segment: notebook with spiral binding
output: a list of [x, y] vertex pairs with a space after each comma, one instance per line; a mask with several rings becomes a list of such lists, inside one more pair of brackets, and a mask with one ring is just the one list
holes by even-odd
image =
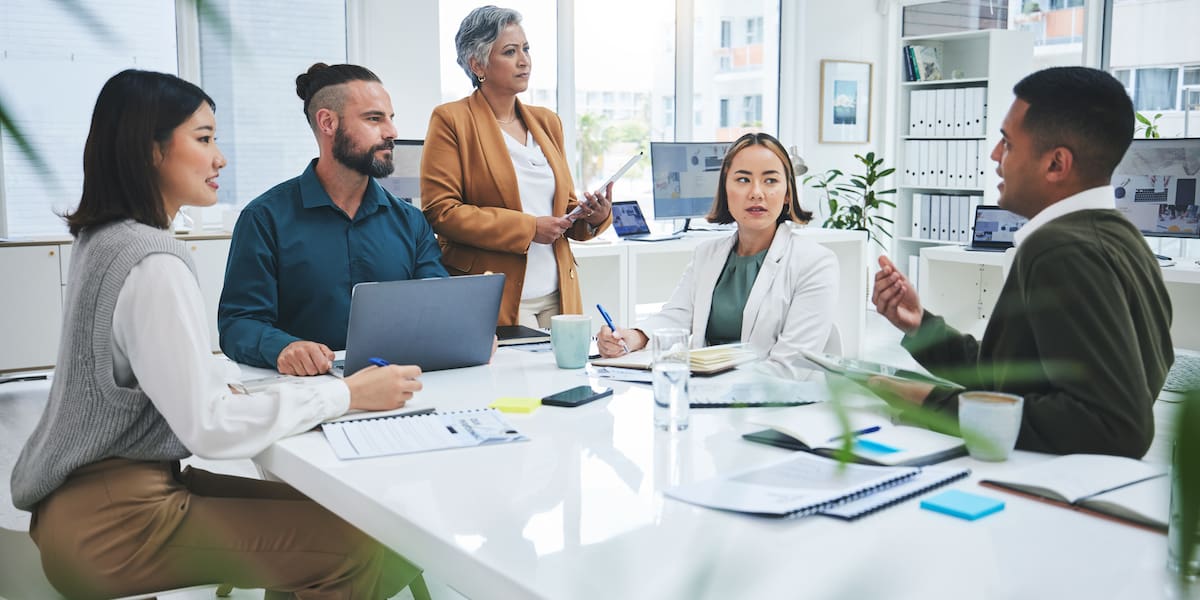
[[804, 453], [798, 453], [777, 462], [708, 480], [676, 487], [666, 491], [666, 495], [685, 502], [716, 509], [774, 517], [798, 517], [820, 513], [841, 504], [885, 490], [917, 476], [922, 469], [913, 467], [887, 467], [852, 464], [840, 464], [834, 460]]
[[467, 447], [528, 440], [494, 409], [488, 408], [415, 415], [402, 415], [323, 423], [322, 430], [338, 458], [351, 459]]
[[929, 491], [961, 479], [969, 475], [971, 470], [964, 468], [940, 467], [924, 467], [919, 474], [896, 485], [862, 497], [856, 500], [843, 503], [825, 510], [822, 514], [844, 520], [852, 521], [900, 503], [923, 494]]

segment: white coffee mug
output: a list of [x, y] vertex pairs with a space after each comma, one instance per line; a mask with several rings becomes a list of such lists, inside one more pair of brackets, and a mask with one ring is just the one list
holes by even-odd
[[1023, 411], [1023, 397], [1011, 394], [988, 391], [968, 391], [960, 393], [958, 418], [966, 446], [971, 457], [986, 461], [1005, 461], [1014, 449], [1019, 432]]

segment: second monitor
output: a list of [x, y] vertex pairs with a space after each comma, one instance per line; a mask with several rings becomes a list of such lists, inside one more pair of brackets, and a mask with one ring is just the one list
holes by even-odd
[[722, 163], [730, 142], [651, 142], [650, 146], [653, 193], [654, 216], [656, 220], [673, 219], [704, 218], [711, 209], [716, 192]]
[[420, 208], [420, 169], [423, 146], [423, 140], [414, 140], [394, 139], [393, 144], [393, 160], [395, 168], [391, 176], [379, 179], [381, 186], [399, 199]]

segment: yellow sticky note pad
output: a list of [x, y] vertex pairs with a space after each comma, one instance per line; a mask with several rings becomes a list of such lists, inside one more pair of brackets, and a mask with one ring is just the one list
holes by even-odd
[[541, 405], [541, 399], [530, 397], [503, 397], [497, 399], [488, 406], [505, 413], [513, 413], [526, 414], [532, 412]]

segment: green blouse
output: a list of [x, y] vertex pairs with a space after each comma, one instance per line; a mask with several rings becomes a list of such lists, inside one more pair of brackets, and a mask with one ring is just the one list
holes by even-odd
[[712, 345], [740, 342], [742, 333], [742, 317], [748, 297], [766, 256], [767, 250], [748, 256], [739, 256], [734, 249], [729, 255], [713, 292], [710, 314], [707, 326], [706, 343]]

